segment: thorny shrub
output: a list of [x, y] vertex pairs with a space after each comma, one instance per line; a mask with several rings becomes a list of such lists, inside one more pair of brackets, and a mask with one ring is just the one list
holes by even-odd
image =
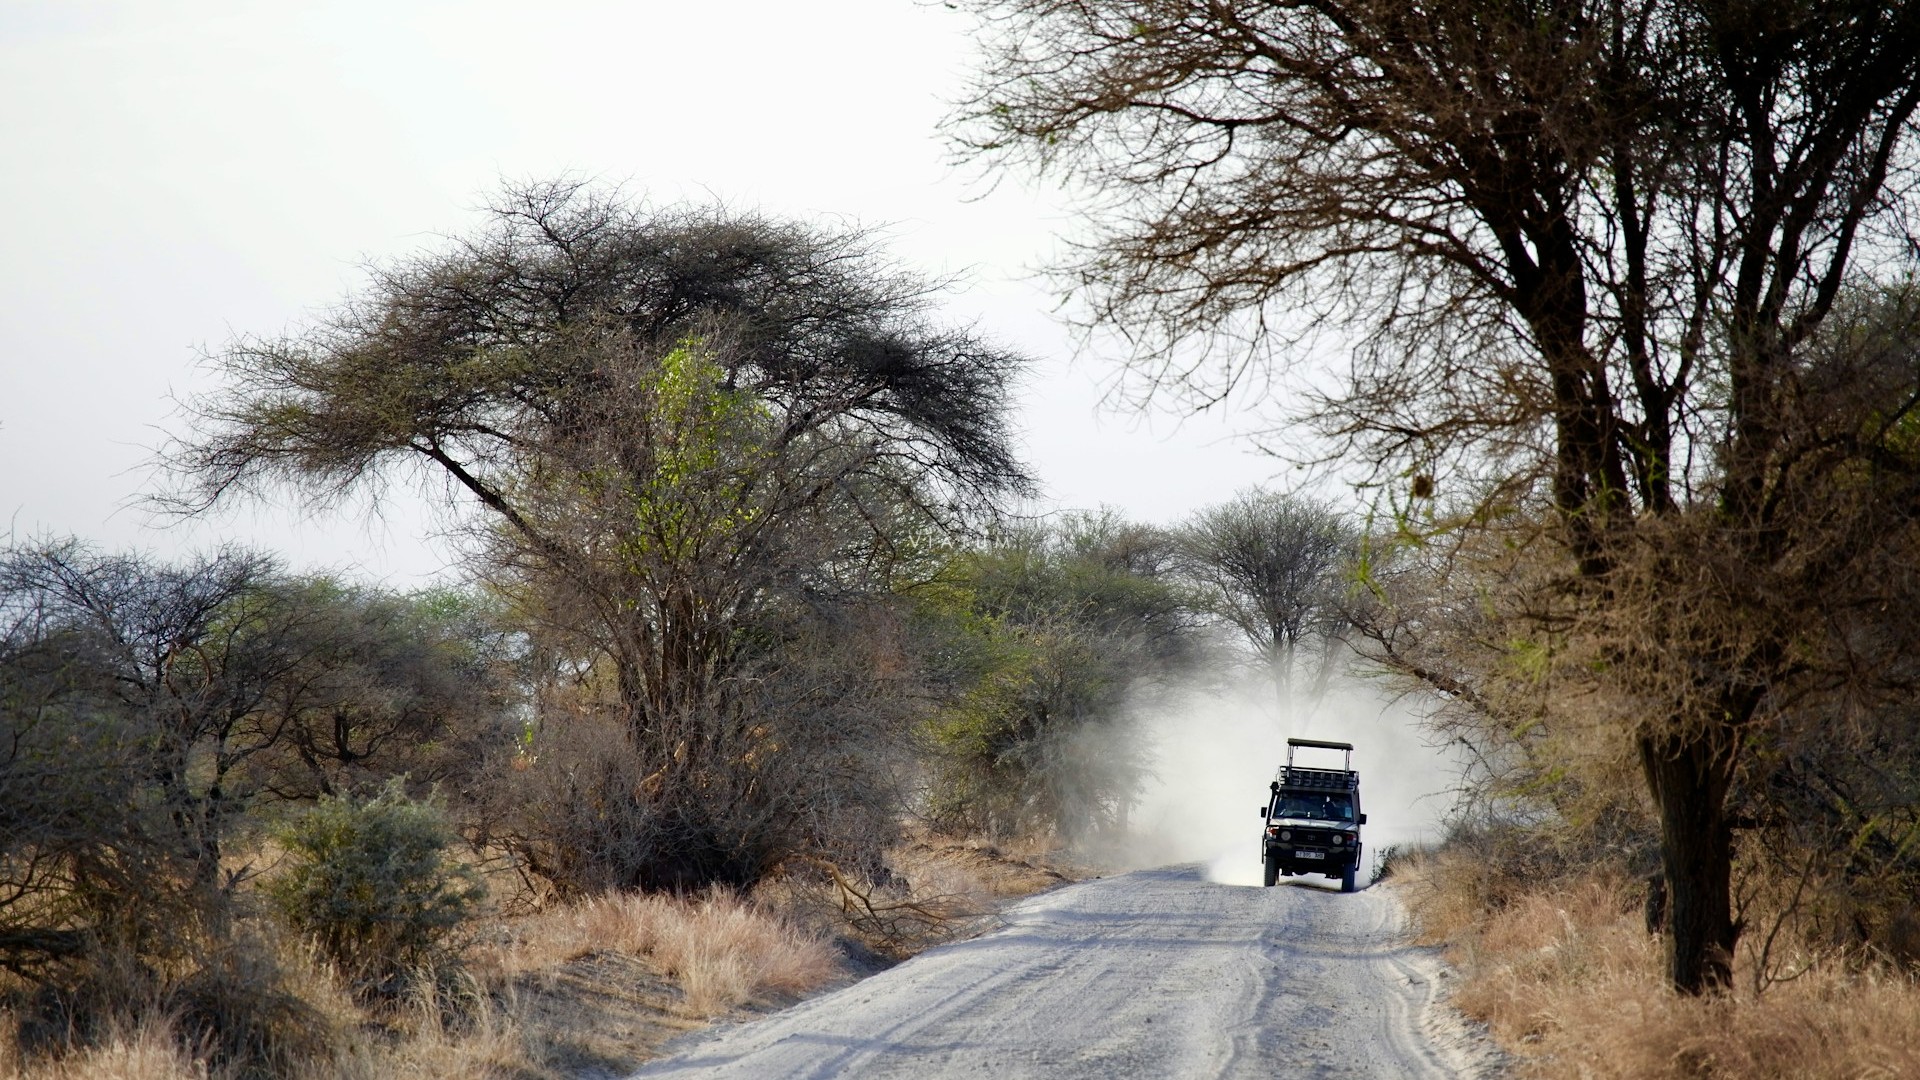
[[451, 938], [485, 894], [474, 875], [450, 855], [453, 835], [438, 805], [408, 797], [398, 778], [370, 798], [342, 797], [321, 800], [312, 810], [281, 829], [278, 838], [292, 856], [291, 865], [268, 885], [268, 892], [289, 924], [305, 934], [365, 992], [391, 996], [408, 975], [449, 961]]

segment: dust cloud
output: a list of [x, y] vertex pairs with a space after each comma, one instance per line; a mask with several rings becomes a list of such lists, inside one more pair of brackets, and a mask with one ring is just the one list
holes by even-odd
[[[1368, 682], [1350, 679], [1334, 684], [1316, 705], [1299, 704], [1290, 719], [1280, 716], [1270, 685], [1258, 682], [1224, 693], [1189, 688], [1156, 694], [1153, 703], [1139, 702], [1135, 719], [1154, 773], [1132, 818], [1129, 841], [1109, 857], [1129, 869], [1187, 862], [1205, 863], [1212, 881], [1259, 886], [1261, 822], [1256, 812], [1266, 803], [1269, 783], [1285, 760], [1289, 736], [1353, 743], [1353, 768], [1360, 773], [1362, 808], [1369, 818], [1363, 829], [1362, 881], [1371, 879], [1376, 858], [1391, 845], [1411, 845], [1436, 839], [1453, 800], [1448, 792], [1458, 778], [1458, 766], [1421, 726], [1416, 702], [1391, 698]], [[1298, 751], [1297, 764], [1339, 767], [1340, 752], [1305, 748]]]

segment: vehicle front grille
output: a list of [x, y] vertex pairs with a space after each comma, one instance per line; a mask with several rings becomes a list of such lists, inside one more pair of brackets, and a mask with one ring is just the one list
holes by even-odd
[[[1330, 849], [1335, 847], [1333, 840], [1336, 833], [1330, 830], [1308, 829], [1290, 827], [1286, 830], [1292, 835], [1284, 843], [1297, 847]], [[1277, 834], [1270, 834], [1271, 838], [1277, 840]]]

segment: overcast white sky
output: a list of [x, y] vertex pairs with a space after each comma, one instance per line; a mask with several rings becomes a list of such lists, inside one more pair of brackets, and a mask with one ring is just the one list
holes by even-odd
[[1139, 519], [1165, 521], [1284, 471], [1234, 435], [1235, 419], [1101, 412], [1098, 401], [1114, 367], [1099, 355], [1073, 358], [1070, 337], [1048, 314], [1053, 299], [1026, 272], [1045, 260], [1069, 222], [1046, 191], [1009, 183], [977, 202], [974, 177], [950, 168], [935, 129], [971, 58], [967, 17], [910, 0], [708, 3], [488, 0], [0, 0], [0, 201], [10, 216], [0, 266], [0, 515], [16, 536], [75, 533], [110, 545], [177, 551], [230, 538], [280, 550], [298, 565], [329, 565], [412, 585], [445, 563], [419, 508], [402, 504], [383, 523], [309, 518], [285, 509], [159, 532], [130, 502], [148, 481], [140, 466], [173, 423], [170, 397], [206, 386], [194, 357], [237, 333], [277, 333], [353, 289], [361, 263], [406, 253], [473, 226], [473, 210], [500, 178], [578, 173], [619, 182], [658, 201], [715, 198], [790, 215], [889, 225], [895, 254], [925, 271], [965, 275], [950, 314], [1039, 358], [1020, 413], [1028, 456], [1056, 506], [1117, 505]]

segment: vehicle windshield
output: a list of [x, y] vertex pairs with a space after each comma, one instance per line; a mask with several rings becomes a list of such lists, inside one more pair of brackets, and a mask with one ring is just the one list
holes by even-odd
[[1353, 812], [1351, 797], [1347, 794], [1318, 794], [1284, 793], [1278, 797], [1274, 817], [1337, 821], [1353, 821]]

